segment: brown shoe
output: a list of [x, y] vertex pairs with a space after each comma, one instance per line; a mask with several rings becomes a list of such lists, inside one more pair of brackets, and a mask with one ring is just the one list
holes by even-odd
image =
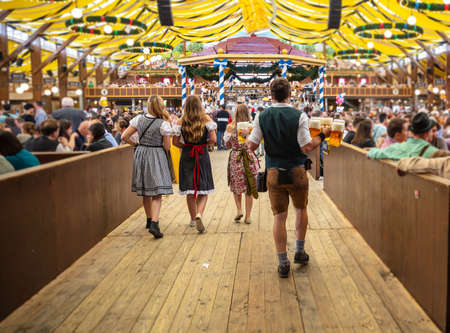
[[246, 224], [251, 224], [251, 219], [249, 218], [247, 219], [245, 219], [244, 222]]
[[240, 223], [241, 218], [242, 220], [243, 214], [237, 214], [235, 218], [234, 217], [234, 222], [236, 223]]
[[205, 227], [204, 226], [200, 215], [197, 215], [195, 219], [196, 224], [196, 228], [199, 233], [203, 233], [205, 231]]

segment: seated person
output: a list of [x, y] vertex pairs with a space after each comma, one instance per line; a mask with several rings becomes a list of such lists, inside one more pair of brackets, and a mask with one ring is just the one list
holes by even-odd
[[403, 176], [407, 173], [430, 173], [450, 180], [450, 157], [429, 158], [415, 157], [405, 158], [399, 161], [397, 167], [398, 175]]
[[104, 136], [106, 139], [106, 140], [110, 142], [113, 147], [117, 147], [118, 145], [113, 135], [107, 131], [104, 123], [99, 119], [96, 119], [91, 122], [91, 126], [94, 123], [100, 123], [103, 125], [104, 131]]
[[360, 148], [366, 148], [375, 147], [375, 142], [372, 137], [372, 123], [369, 119], [365, 119], [359, 123], [357, 129], [355, 136], [351, 143], [352, 144]]
[[40, 165], [39, 160], [35, 156], [25, 149], [23, 147], [19, 140], [18, 140], [14, 134], [8, 131], [0, 131], [0, 155], [3, 155], [8, 162], [13, 166], [15, 170], [19, 170], [31, 167]]
[[440, 132], [441, 126], [435, 119], [431, 118], [430, 119], [433, 123], [433, 125], [430, 137], [430, 143], [435, 147], [441, 150], [447, 151], [448, 150], [447, 143], [444, 138], [438, 135], [439, 130]]
[[346, 135], [344, 137], [343, 142], [350, 144], [354, 138], [356, 133], [357, 128], [360, 122], [364, 120], [364, 118], [362, 117], [356, 116], [352, 123], [352, 129], [348, 129], [348, 131]]
[[413, 138], [409, 138], [407, 141], [400, 143], [395, 143], [385, 148], [376, 148], [369, 150], [368, 157], [372, 159], [391, 159], [396, 161], [407, 157], [422, 156], [428, 158], [434, 153], [438, 151], [438, 149], [432, 146], [428, 141], [430, 137], [433, 124], [432, 120], [430, 120], [426, 113], [420, 112], [412, 119], [412, 125], [408, 128], [413, 134]]
[[104, 125], [100, 122], [94, 122], [89, 128], [88, 142], [89, 144], [83, 149], [92, 152], [96, 151], [113, 147], [113, 146], [105, 137], [105, 129]]
[[397, 118], [393, 118], [389, 123], [387, 129], [387, 136], [382, 144], [380, 148], [385, 148], [395, 143], [399, 143], [403, 142], [407, 140], [408, 130], [408, 124], [406, 120], [405, 119]]
[[59, 133], [59, 125], [57, 121], [53, 119], [50, 119], [43, 122], [40, 127], [40, 131], [42, 135], [35, 139], [28, 140], [25, 144], [26, 149], [32, 152], [66, 152], [71, 150], [66, 147], [58, 141]]
[[15, 171], [14, 167], [12, 165], [4, 156], [0, 155], [0, 175], [11, 172]]

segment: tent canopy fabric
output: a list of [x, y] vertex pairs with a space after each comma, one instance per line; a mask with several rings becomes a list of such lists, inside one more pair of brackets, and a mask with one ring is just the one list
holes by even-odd
[[[69, 46], [85, 50], [94, 43], [100, 43], [93, 54], [101, 56], [117, 50], [112, 59], [133, 59], [133, 56], [119, 50], [119, 45], [131, 38], [141, 41], [156, 41], [170, 44], [174, 46], [185, 40], [196, 42], [216, 42], [226, 39], [247, 28], [252, 13], [251, 9], [255, 8], [254, 16], [263, 17], [267, 23], [267, 28], [278, 37], [296, 43], [313, 45], [324, 42], [335, 50], [356, 49], [366, 48], [369, 41], [374, 42], [374, 48], [382, 53], [380, 61], [388, 61], [390, 56], [405, 56], [400, 48], [413, 53], [423, 50], [414, 39], [392, 41], [383, 39], [371, 40], [357, 36], [353, 31], [358, 26], [375, 23], [407, 23], [408, 17], [414, 15], [417, 23], [425, 32], [417, 38], [424, 43], [433, 46], [443, 41], [438, 31], [450, 36], [450, 11], [417, 10], [405, 7], [401, 2], [386, 0], [342, 0], [342, 23], [339, 29], [328, 29], [329, 0], [171, 0], [174, 22], [174, 26], [168, 27], [160, 25], [156, 0], [79, 0], [75, 1], [5, 0], [0, 2], [0, 9], [13, 10], [4, 20], [17, 29], [28, 32], [32, 29], [36, 29], [44, 23], [51, 22], [51, 27], [44, 32], [44, 37], [50, 39], [58, 38], [60, 43], [74, 33], [65, 25], [65, 21], [73, 17], [71, 13], [75, 7], [82, 8], [84, 16], [110, 16], [123, 17], [142, 22], [147, 25], [147, 30], [139, 36], [113, 36], [82, 34]], [[106, 22], [90, 24], [91, 28], [102, 29]], [[443, 0], [423, 0], [422, 3], [439, 3]], [[119, 23], [113, 29], [125, 29]]]

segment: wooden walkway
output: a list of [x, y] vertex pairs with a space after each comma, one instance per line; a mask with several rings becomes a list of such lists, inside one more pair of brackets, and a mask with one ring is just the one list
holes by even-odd
[[[252, 225], [234, 224], [235, 206], [226, 183], [227, 153], [215, 151], [212, 155], [217, 192], [210, 197], [204, 218], [208, 233], [200, 235], [188, 226], [189, 218], [184, 196], [175, 195], [164, 199], [160, 225], [165, 235], [163, 239], [156, 241], [146, 230], [143, 208], [139, 210], [84, 256], [0, 324], [0, 332], [201, 332], [438, 332], [436, 327], [398, 281], [382, 263], [350, 224], [339, 212], [321, 189], [323, 183], [310, 180], [309, 229], [307, 236], [306, 249], [311, 258], [310, 265], [303, 267], [294, 266], [289, 279], [279, 279], [276, 270], [277, 260], [271, 233], [272, 219], [267, 193], [255, 202]], [[288, 220], [289, 235], [288, 243], [291, 262], [295, 251], [294, 218], [291, 210]]]

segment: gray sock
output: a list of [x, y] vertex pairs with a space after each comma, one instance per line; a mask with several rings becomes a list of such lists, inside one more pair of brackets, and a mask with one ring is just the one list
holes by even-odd
[[296, 240], [296, 252], [304, 252], [304, 248], [305, 240]]
[[277, 253], [278, 259], [280, 264], [285, 264], [289, 263], [288, 257], [287, 256], [287, 252], [283, 252], [285, 253]]

